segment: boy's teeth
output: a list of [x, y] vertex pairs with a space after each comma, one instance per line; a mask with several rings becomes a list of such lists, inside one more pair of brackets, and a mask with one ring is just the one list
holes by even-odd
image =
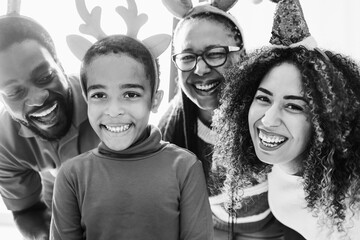
[[52, 112], [57, 107], [57, 103], [56, 102], [53, 106], [43, 111], [30, 114], [31, 117], [35, 117], [38, 118], [46, 116]]
[[195, 84], [195, 87], [200, 90], [205, 91], [210, 89], [217, 85], [216, 83], [211, 83], [213, 84], [202, 85], [204, 84]]
[[264, 132], [260, 131], [259, 133], [259, 137], [265, 145], [268, 144], [272, 145], [275, 144], [281, 143], [285, 141], [285, 137], [278, 136], [272, 135], [266, 135]]
[[129, 129], [130, 128], [130, 124], [126, 124], [128, 125], [116, 126], [111, 126], [105, 125], [105, 127], [108, 131], [112, 132], [117, 133], [123, 132]]

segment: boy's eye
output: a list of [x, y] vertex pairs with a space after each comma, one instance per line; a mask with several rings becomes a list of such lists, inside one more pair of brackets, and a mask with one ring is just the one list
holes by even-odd
[[128, 92], [124, 94], [124, 97], [127, 98], [136, 98], [142, 96], [140, 94], [133, 92]]
[[94, 93], [90, 95], [90, 98], [97, 99], [101, 99], [106, 98], [106, 94], [102, 93]]

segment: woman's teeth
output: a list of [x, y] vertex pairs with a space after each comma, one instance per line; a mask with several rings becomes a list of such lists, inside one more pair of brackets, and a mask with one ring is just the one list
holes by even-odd
[[30, 114], [29, 116], [33, 117], [38, 118], [44, 117], [48, 115], [53, 111], [54, 111], [57, 106], [57, 104], [56, 102], [53, 106], [43, 111]]
[[286, 138], [281, 136], [269, 135], [268, 135], [261, 131], [259, 131], [259, 137], [262, 143], [263, 144], [268, 147], [275, 147], [285, 142]]
[[116, 126], [112, 126], [104, 125], [107, 130], [114, 133], [118, 133], [123, 132], [129, 129], [130, 128], [130, 124], [126, 124], [128, 125]]
[[201, 84], [195, 84], [195, 88], [202, 91], [207, 91], [212, 89], [218, 85], [220, 83], [212, 83], [210, 84], [205, 84], [207, 85]]

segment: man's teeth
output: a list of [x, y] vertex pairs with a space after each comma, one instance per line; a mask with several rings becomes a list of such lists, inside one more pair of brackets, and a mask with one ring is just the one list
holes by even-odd
[[48, 115], [53, 111], [54, 111], [57, 106], [57, 104], [56, 102], [53, 106], [43, 111], [30, 114], [31, 117], [34, 117], [39, 118], [44, 117]]
[[265, 146], [272, 147], [274, 147], [284, 142], [287, 139], [284, 137], [272, 135], [267, 135], [261, 131], [259, 133], [259, 137], [262, 142]]
[[118, 133], [123, 132], [129, 129], [130, 128], [130, 124], [126, 124], [128, 125], [116, 126], [112, 126], [104, 125], [107, 130], [111, 132]]
[[195, 84], [196, 89], [200, 90], [205, 91], [209, 90], [215, 87], [218, 83], [213, 83], [211, 84], [205, 84], [207, 85], [199, 84]]

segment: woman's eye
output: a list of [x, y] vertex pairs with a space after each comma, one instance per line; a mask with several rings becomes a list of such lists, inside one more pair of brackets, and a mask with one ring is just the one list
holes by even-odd
[[297, 104], [288, 104], [287, 107], [289, 109], [292, 111], [297, 112], [302, 112], [304, 111], [304, 107], [301, 106]]
[[267, 97], [262, 95], [257, 95], [259, 96], [255, 96], [255, 99], [259, 102], [269, 103], [270, 101], [271, 100]]

